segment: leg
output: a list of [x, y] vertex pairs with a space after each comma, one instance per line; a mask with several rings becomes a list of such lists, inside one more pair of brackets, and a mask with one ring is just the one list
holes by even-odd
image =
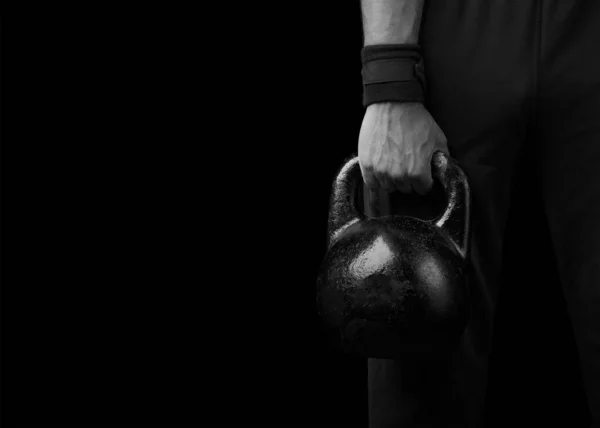
[[[533, 85], [532, 77], [535, 35], [535, 10], [533, 1], [514, 2], [509, 5], [501, 1], [460, 0], [426, 2], [420, 40], [423, 49], [430, 94], [427, 106], [447, 137], [451, 155], [459, 161], [469, 178], [473, 196], [471, 259], [472, 263], [471, 290], [473, 301], [472, 320], [463, 338], [463, 346], [452, 355], [438, 356], [436, 361], [420, 362], [369, 360], [369, 422], [371, 428], [394, 426], [461, 426], [482, 427], [484, 398], [487, 382], [487, 365], [493, 317], [502, 260], [502, 242], [507, 217], [510, 181], [514, 164], [525, 136], [530, 105], [527, 100]], [[432, 421], [422, 416], [437, 414], [439, 419]]]
[[594, 427], [600, 428], [600, 127], [600, 61], [596, 53], [600, 44], [600, 4], [596, 1], [547, 1], [544, 10], [544, 33], [546, 42], [542, 51], [543, 65], [540, 83], [539, 123], [541, 138], [538, 150], [544, 200], [560, 275], [579, 353], [584, 384]]

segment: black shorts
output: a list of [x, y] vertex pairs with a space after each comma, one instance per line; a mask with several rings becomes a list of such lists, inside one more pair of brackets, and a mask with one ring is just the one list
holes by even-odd
[[[462, 361], [456, 363], [454, 394], [460, 391], [467, 419], [475, 426], [480, 426], [485, 393], [487, 364], [494, 310], [499, 287], [505, 229], [509, 204], [511, 181], [519, 154], [525, 146], [536, 153], [531, 167], [539, 179], [561, 281], [579, 352], [583, 377], [594, 427], [600, 426], [600, 0], [426, 0], [419, 41], [422, 46], [428, 83], [427, 107], [447, 137], [451, 155], [458, 159], [469, 177], [473, 199], [471, 257], [473, 269], [472, 288], [476, 303], [473, 321], [465, 334]], [[390, 389], [377, 381], [377, 368], [370, 361], [370, 418], [372, 427], [383, 426], [392, 419], [399, 422], [411, 420], [410, 404], [415, 398], [403, 398], [397, 387]]]

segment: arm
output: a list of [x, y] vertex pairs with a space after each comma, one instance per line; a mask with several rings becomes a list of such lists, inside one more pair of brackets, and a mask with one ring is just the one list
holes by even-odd
[[[417, 361], [403, 363], [399, 361], [380, 359], [368, 359], [368, 383], [369, 427], [374, 428], [397, 426], [412, 426], [422, 413], [426, 414], [427, 392], [423, 390], [424, 378], [418, 374], [423, 369], [419, 367]], [[418, 38], [423, 8], [424, 0], [361, 0], [364, 45], [418, 43]], [[383, 132], [378, 132], [379, 126], [374, 124], [383, 121], [396, 128], [395, 134], [399, 135], [413, 123], [420, 120], [424, 107], [419, 103], [401, 103], [385, 102], [369, 106], [363, 124], [361, 135], [362, 160], [364, 165], [368, 165], [373, 158], [391, 158], [393, 153], [403, 152], [405, 148], [410, 150], [410, 145], [390, 141], [385, 145], [381, 145], [376, 142], [386, 140], [387, 129]], [[371, 189], [365, 189], [364, 211], [367, 216], [386, 215], [391, 214], [389, 200], [383, 185], [377, 189], [371, 182]], [[391, 176], [395, 169], [388, 165], [378, 167], [371, 161], [372, 170], [383, 170]], [[406, 165], [411, 160], [400, 155], [400, 162]], [[391, 150], [385, 146], [398, 146], [398, 151]], [[362, 174], [369, 181], [368, 170]], [[382, 179], [378, 177], [374, 183], [381, 183]], [[401, 118], [407, 119], [400, 124]]]
[[418, 43], [418, 38], [424, 2], [424, 0], [361, 0], [361, 4], [364, 40], [364, 45], [406, 43]]
[[[370, 204], [371, 213], [381, 214], [390, 207], [386, 193], [397, 190], [403, 193], [429, 193], [433, 185], [430, 164], [434, 150], [440, 150], [448, 154], [445, 136], [421, 101], [378, 101], [367, 106], [360, 131], [358, 152], [363, 178], [367, 188], [365, 194], [371, 199], [371, 203], [365, 202], [365, 211]], [[419, 35], [425, 0], [361, 0], [361, 5], [364, 41], [364, 46], [394, 44], [418, 44]]]

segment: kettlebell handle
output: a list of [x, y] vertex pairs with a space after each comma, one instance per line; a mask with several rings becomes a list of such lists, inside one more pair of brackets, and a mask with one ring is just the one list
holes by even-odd
[[345, 161], [343, 165], [339, 170], [333, 183], [330, 198], [330, 205], [328, 223], [328, 248], [332, 245], [340, 234], [348, 227], [357, 222], [362, 220], [366, 217], [356, 209], [357, 186], [362, 183], [362, 175], [358, 156], [353, 156]]
[[436, 151], [432, 157], [432, 177], [440, 182], [444, 188], [447, 199], [447, 205], [443, 214], [439, 217], [429, 222], [434, 224], [444, 232], [455, 246], [457, 250], [465, 260], [468, 256], [470, 233], [470, 225], [471, 197], [469, 183], [466, 175], [455, 160], [441, 151]]
[[[432, 157], [432, 177], [442, 184], [448, 201], [445, 211], [441, 216], [427, 222], [435, 225], [448, 237], [465, 260], [468, 254], [470, 234], [470, 189], [467, 177], [456, 161], [441, 151], [436, 151]], [[332, 187], [328, 225], [328, 247], [330, 247], [344, 230], [356, 222], [363, 220], [365, 216], [356, 209], [357, 186], [363, 183], [359, 161], [356, 155], [347, 160], [338, 172]]]

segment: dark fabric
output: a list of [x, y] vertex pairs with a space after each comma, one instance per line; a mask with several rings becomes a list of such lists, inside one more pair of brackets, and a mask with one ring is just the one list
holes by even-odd
[[420, 83], [413, 80], [414, 81], [400, 82], [376, 83], [368, 85], [365, 85], [363, 92], [363, 106], [366, 107], [374, 103], [387, 101], [402, 102], [424, 102], [425, 99], [423, 89]]
[[[474, 299], [473, 318], [463, 338], [462, 347], [452, 355], [439, 356], [438, 377], [428, 375], [429, 362], [369, 361], [369, 414], [371, 428], [438, 426], [482, 427], [491, 336], [502, 267], [503, 241], [509, 205], [511, 181], [519, 154], [524, 147], [538, 151], [534, 167], [542, 184], [544, 202], [561, 279], [580, 355], [582, 372], [594, 428], [600, 428], [600, 210], [600, 57], [600, 1], [540, 0], [500, 1], [458, 0], [453, 2], [426, 1], [419, 42], [425, 62], [428, 87], [426, 105], [448, 138], [450, 152], [462, 165], [470, 180], [473, 197], [470, 288]], [[431, 395], [421, 386], [425, 383], [436, 393]], [[433, 408], [437, 416], [422, 417]]]
[[408, 58], [397, 58], [393, 59], [384, 59], [368, 62], [363, 65], [361, 73], [364, 85], [393, 82], [403, 82], [415, 80], [415, 67], [420, 59]]
[[363, 64], [367, 62], [381, 59], [400, 58], [414, 58], [419, 59], [421, 56], [421, 47], [417, 44], [381, 44], [377, 45], [369, 45], [364, 47], [361, 51], [361, 59]]
[[361, 50], [363, 90], [363, 107], [378, 102], [390, 101], [405, 102], [425, 102], [425, 81], [424, 68], [419, 46], [411, 44], [390, 44], [386, 45], [372, 45], [366, 46]]

